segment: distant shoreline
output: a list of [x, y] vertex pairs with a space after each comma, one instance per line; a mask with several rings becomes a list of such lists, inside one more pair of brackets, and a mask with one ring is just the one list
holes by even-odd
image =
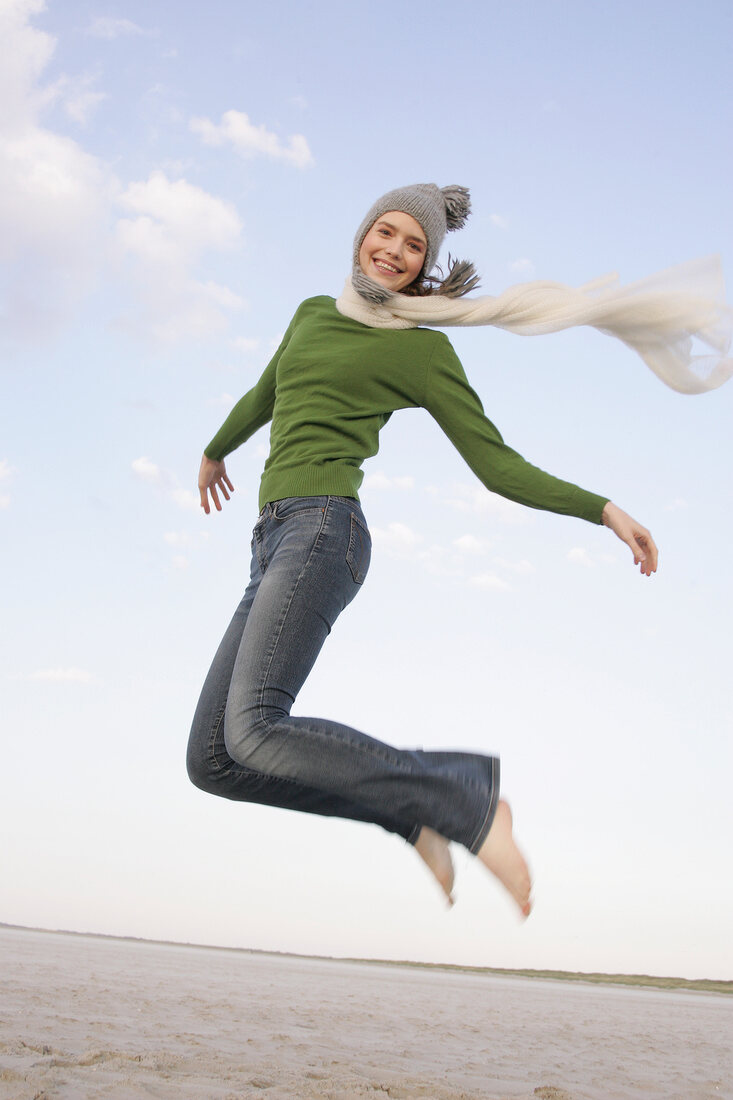
[[33, 927], [0, 922], [0, 930], [32, 932], [165, 946], [242, 953], [264, 956], [367, 965], [399, 967], [505, 977], [517, 977], [550, 981], [564, 981], [681, 991], [691, 991], [732, 995], [733, 991], [733, 980], [693, 979], [637, 974], [611, 974], [599, 972], [574, 972], [558, 970], [483, 967], [466, 965], [405, 960], [373, 959], [340, 956], [306, 955], [301, 953], [195, 943], [91, 932]]

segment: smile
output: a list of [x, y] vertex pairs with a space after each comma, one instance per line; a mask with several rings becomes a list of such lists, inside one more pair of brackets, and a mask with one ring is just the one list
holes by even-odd
[[373, 259], [373, 263], [381, 270], [388, 274], [402, 274], [402, 270], [382, 260], [377, 259]]

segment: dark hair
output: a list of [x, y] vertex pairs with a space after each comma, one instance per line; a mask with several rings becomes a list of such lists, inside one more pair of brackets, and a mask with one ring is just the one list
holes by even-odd
[[438, 294], [453, 298], [461, 297], [473, 290], [479, 285], [479, 277], [472, 262], [453, 260], [449, 254], [446, 276], [438, 265], [435, 269], [437, 274], [426, 275], [422, 273], [410, 284], [400, 292], [410, 296], [426, 296]]

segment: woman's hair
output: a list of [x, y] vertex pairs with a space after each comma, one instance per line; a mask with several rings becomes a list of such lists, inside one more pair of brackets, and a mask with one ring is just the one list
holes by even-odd
[[461, 297], [475, 289], [480, 285], [480, 279], [472, 262], [455, 260], [448, 254], [448, 273], [444, 275], [442, 269], [436, 265], [433, 275], [422, 273], [410, 284], [402, 289], [401, 293], [410, 296], [418, 296], [441, 295], [452, 298]]

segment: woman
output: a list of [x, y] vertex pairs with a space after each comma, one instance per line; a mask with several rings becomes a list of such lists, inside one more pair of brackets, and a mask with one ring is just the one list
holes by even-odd
[[477, 282], [470, 264], [454, 264], [444, 282], [429, 278], [445, 233], [463, 224], [471, 207], [466, 189], [428, 184], [401, 188], [384, 195], [370, 210], [355, 236], [353, 273], [348, 292], [338, 301], [320, 296], [302, 302], [261, 379], [238, 403], [204, 453], [199, 476], [200, 502], [206, 514], [233, 490], [223, 458], [271, 420], [270, 450], [260, 487], [260, 514], [253, 532], [251, 580], [214, 659], [197, 708], [188, 749], [188, 772], [194, 784], [221, 797], [376, 823], [413, 844], [451, 901], [453, 879], [449, 842], [464, 844], [509, 891], [524, 917], [530, 912], [530, 877], [525, 860], [513, 840], [510, 808], [499, 796], [499, 761], [481, 754], [398, 750], [332, 720], [291, 716], [291, 707], [338, 615], [360, 590], [369, 566], [371, 542], [358, 497], [364, 459], [377, 452], [379, 431], [395, 410], [420, 406], [429, 411], [487, 488], [526, 505], [606, 524], [629, 546], [646, 577], [657, 569], [657, 549], [648, 531], [611, 502], [538, 470], [509, 448], [484, 413], [445, 334], [391, 320], [394, 304], [408, 304], [459, 298]]

